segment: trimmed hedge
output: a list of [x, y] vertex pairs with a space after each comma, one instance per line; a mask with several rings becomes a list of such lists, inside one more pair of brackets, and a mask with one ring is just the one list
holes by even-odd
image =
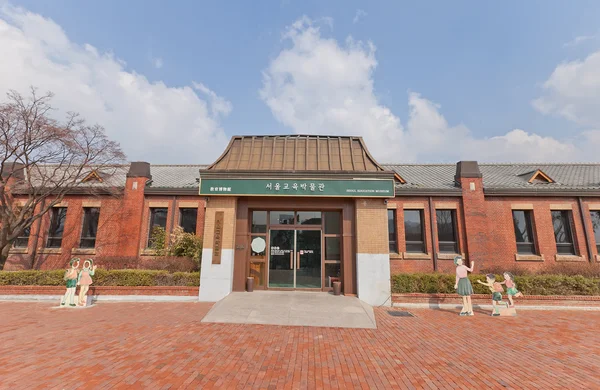
[[[138, 286], [199, 286], [199, 282], [200, 276], [199, 272], [178, 272], [170, 273], [166, 271], [146, 270], [108, 270], [97, 269], [93, 278], [93, 286], [127, 286], [131, 287]], [[61, 286], [65, 284], [63, 280], [64, 270], [41, 271], [30, 270], [26, 271], [0, 271], [0, 285], [26, 285], [49, 286]]]
[[[518, 290], [527, 295], [574, 295], [595, 296], [600, 295], [600, 278], [577, 276], [549, 275], [531, 275], [529, 276], [515, 276], [515, 280]], [[396, 274], [392, 276], [392, 293], [433, 293], [454, 294], [455, 274], [430, 274], [416, 273], [414, 274]], [[469, 278], [476, 294], [491, 294], [488, 288], [476, 282], [476, 280], [485, 281], [485, 275], [476, 275], [470, 274]], [[502, 281], [502, 275], [496, 275], [497, 280]]]

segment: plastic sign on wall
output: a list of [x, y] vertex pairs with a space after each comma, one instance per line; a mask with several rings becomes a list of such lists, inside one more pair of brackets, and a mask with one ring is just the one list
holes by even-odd
[[297, 180], [259, 179], [219, 179], [207, 178], [200, 181], [200, 195], [218, 195], [231, 196], [235, 195], [254, 196], [316, 196], [355, 197], [374, 197], [389, 198], [394, 197], [394, 181], [390, 179], [379, 179], [369, 180], [365, 179], [329, 180], [311, 180], [301, 179]]

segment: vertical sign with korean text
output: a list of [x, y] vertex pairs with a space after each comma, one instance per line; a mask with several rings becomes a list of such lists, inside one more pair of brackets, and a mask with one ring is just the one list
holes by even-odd
[[222, 240], [223, 233], [224, 213], [223, 211], [217, 211], [215, 213], [214, 234], [213, 241], [212, 264], [221, 264]]

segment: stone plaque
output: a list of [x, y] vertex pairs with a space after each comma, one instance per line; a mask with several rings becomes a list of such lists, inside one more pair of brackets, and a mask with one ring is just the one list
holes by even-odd
[[214, 232], [213, 245], [213, 249], [212, 264], [221, 264], [222, 239], [223, 234], [224, 212], [222, 211], [217, 211], [215, 214]]

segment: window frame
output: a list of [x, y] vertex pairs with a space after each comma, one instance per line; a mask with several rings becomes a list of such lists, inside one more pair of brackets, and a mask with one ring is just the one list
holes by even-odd
[[155, 214], [156, 210], [165, 210], [165, 224], [164, 228], [166, 232], [168, 221], [168, 217], [169, 211], [168, 207], [149, 207], [149, 221], [148, 228], [147, 241], [146, 248], [151, 248], [151, 238], [152, 232], [154, 225]]
[[[578, 254], [578, 249], [576, 245], [575, 240], [573, 225], [573, 214], [572, 210], [551, 210], [551, 217], [556, 247], [556, 252], [558, 255], [577, 256]], [[571, 242], [558, 242], [556, 229], [554, 225], [554, 213], [561, 213], [561, 220], [563, 221], [563, 227], [565, 231], [565, 236], [569, 238]], [[570, 252], [561, 251], [561, 248], [567, 248]], [[564, 223], [565, 215], [567, 223]]]
[[[426, 243], [425, 220], [424, 209], [407, 209], [403, 211], [404, 215], [404, 225], [405, 239], [406, 253], [419, 253], [423, 254], [427, 253], [426, 248]], [[410, 241], [407, 239], [406, 216], [407, 212], [419, 212], [420, 224], [421, 235], [422, 241]], [[420, 250], [418, 251], [409, 250], [409, 245], [420, 245]]]
[[[83, 215], [80, 236], [79, 244], [79, 248], [84, 249], [95, 249], [98, 232], [100, 213], [100, 207], [83, 207]], [[97, 218], [95, 232], [96, 236], [84, 236], [86, 225], [86, 215], [87, 217], [86, 211], [89, 210], [91, 214], [91, 210], [97, 210]], [[90, 246], [83, 246], [84, 240], [92, 241], [94, 245]]]
[[[67, 211], [67, 207], [52, 207], [50, 217], [50, 222], [48, 227], [47, 234], [45, 242], [45, 248], [54, 249], [60, 249], [62, 246], [62, 242], [66, 223]], [[60, 235], [51, 235], [51, 232], [55, 234], [59, 230], [57, 226], [54, 225], [57, 217], [64, 209], [64, 214], [62, 217], [62, 225], [60, 231]], [[51, 245], [51, 241], [54, 244], [54, 241], [58, 242], [58, 245]]]
[[[196, 207], [180, 207], [178, 208], [179, 212], [178, 226], [182, 228], [186, 233], [191, 233], [195, 235], [197, 234], [197, 230], [198, 226], [197, 222], [198, 218], [198, 208]], [[196, 212], [196, 217], [194, 223], [194, 231], [192, 232], [186, 232], [185, 229], [182, 224], [183, 216], [183, 210], [195, 210]]]
[[[592, 231], [593, 229], [597, 253], [598, 254], [600, 255], [600, 210], [590, 210], [590, 218], [592, 226]], [[593, 215], [597, 213], [597, 218], [599, 222], [598, 226], [594, 228], [594, 219]]]
[[[397, 209], [387, 209], [387, 213], [388, 235], [388, 243], [389, 253], [394, 254], [399, 254], [398, 238], [397, 225]], [[390, 222], [390, 214], [392, 217], [392, 225], [394, 228], [393, 232], [389, 232]], [[394, 238], [394, 240], [391, 239]]]
[[[439, 253], [454, 254], [460, 254], [459, 236], [458, 232], [457, 209], [445, 209], [436, 209], [436, 222], [437, 244]], [[438, 215], [439, 212], [449, 212], [451, 217], [451, 224], [454, 241], [442, 241], [439, 239], [440, 235], [440, 225]], [[442, 250], [442, 245], [453, 245], [453, 251]]]
[[[513, 220], [513, 226], [515, 237], [515, 241], [517, 250], [517, 254], [528, 255], [537, 255], [537, 242], [535, 230], [534, 221], [533, 211], [528, 209], [513, 209], [511, 213]], [[517, 226], [515, 218], [515, 213], [523, 212], [528, 238], [529, 236], [529, 241], [525, 241], [521, 242], [517, 240]], [[525, 250], [521, 248], [529, 248]]]
[[[23, 249], [28, 248], [29, 244], [29, 240], [31, 233], [31, 225], [27, 227], [26, 227], [20, 235], [13, 241], [13, 243], [12, 247], [16, 249]], [[27, 234], [23, 233], [27, 232]]]

